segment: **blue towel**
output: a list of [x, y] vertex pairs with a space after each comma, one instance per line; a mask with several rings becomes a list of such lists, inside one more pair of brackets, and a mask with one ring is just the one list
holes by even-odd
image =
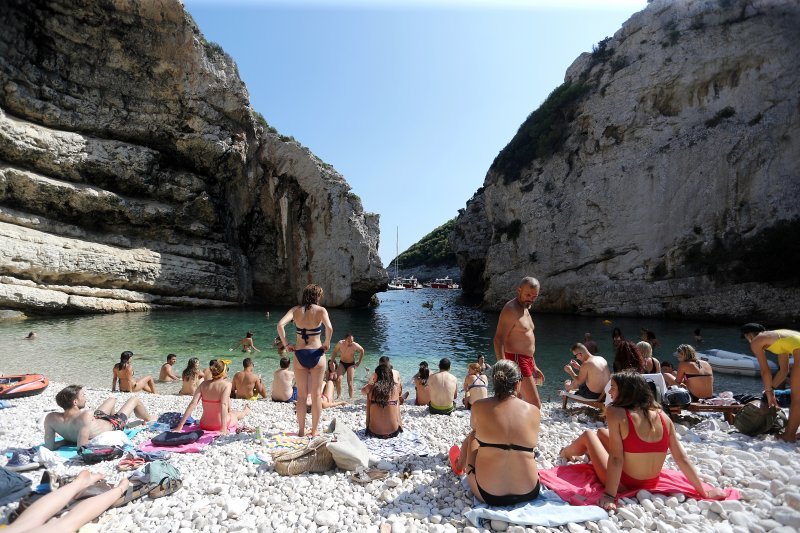
[[[542, 486], [538, 498], [532, 501], [510, 507], [489, 507], [484, 503], [474, 500], [473, 509], [465, 513], [465, 517], [476, 527], [483, 527], [489, 520], [497, 520], [519, 525], [554, 527], [570, 523], [578, 523], [608, 519], [608, 513], [598, 506], [570, 506], [553, 491]], [[469, 492], [469, 486], [466, 482], [466, 476], [462, 476], [462, 482]]]
[[[68, 445], [63, 445], [55, 450], [58, 455], [66, 459], [70, 459], [78, 455], [77, 445], [72, 443]], [[131, 428], [127, 428], [123, 430], [127, 437], [131, 439], [137, 434], [145, 428], [142, 426]], [[57, 437], [56, 442], [64, 441], [61, 437]], [[8, 453], [7, 456], [11, 456]], [[38, 446], [34, 448], [38, 448]]]

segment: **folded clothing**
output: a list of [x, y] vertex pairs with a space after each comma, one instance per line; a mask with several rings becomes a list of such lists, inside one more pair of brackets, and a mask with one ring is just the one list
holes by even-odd
[[153, 445], [161, 447], [171, 447], [188, 445], [196, 442], [203, 436], [204, 432], [202, 429], [197, 429], [189, 432], [178, 432], [170, 431], [162, 432], [151, 440]]
[[[199, 452], [207, 445], [220, 435], [220, 431], [211, 431], [205, 430], [202, 435], [197, 441], [187, 444], [175, 446], [160, 446], [154, 443], [150, 440], [146, 441], [138, 446], [139, 450], [146, 452], [163, 451], [178, 453], [194, 453]], [[190, 433], [200, 429], [198, 426], [184, 427], [184, 433]]]

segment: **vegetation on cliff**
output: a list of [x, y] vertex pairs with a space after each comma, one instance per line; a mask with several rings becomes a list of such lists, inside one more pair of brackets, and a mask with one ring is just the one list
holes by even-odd
[[[404, 269], [412, 268], [420, 266], [444, 266], [453, 267], [457, 265], [455, 255], [449, 245], [448, 238], [455, 225], [455, 217], [435, 229], [405, 251], [399, 255], [399, 265]], [[398, 258], [394, 258], [386, 268], [391, 272]]]

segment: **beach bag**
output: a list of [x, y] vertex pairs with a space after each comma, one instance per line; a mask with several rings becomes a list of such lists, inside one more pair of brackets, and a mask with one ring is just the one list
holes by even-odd
[[86, 464], [95, 464], [102, 461], [113, 460], [122, 457], [124, 451], [123, 447], [119, 446], [89, 445], [78, 448], [78, 455]]
[[691, 395], [686, 389], [678, 388], [670, 389], [665, 392], [662, 398], [662, 404], [668, 407], [681, 407], [688, 406], [691, 402]]
[[204, 431], [199, 429], [189, 432], [183, 432], [165, 431], [154, 437], [153, 437], [151, 441], [153, 445], [161, 447], [181, 446], [193, 443], [197, 441], [203, 436]]
[[735, 415], [734, 424], [738, 431], [749, 436], [754, 436], [762, 434], [777, 432], [783, 430], [787, 422], [787, 418], [782, 409], [770, 408], [762, 408], [759, 402], [749, 402]]
[[303, 449], [280, 451], [272, 453], [272, 457], [275, 462], [275, 471], [281, 475], [287, 476], [291, 476], [303, 473], [318, 472], [324, 472], [332, 469], [335, 464], [332, 453], [328, 450], [327, 445], [331, 439], [330, 435], [322, 435], [312, 439]]
[[333, 440], [327, 444], [327, 448], [330, 452], [337, 467], [347, 471], [356, 471], [359, 467], [366, 468], [369, 464], [369, 452], [364, 442], [358, 439], [355, 433], [347, 426], [339, 422], [334, 418], [325, 432], [333, 436]]

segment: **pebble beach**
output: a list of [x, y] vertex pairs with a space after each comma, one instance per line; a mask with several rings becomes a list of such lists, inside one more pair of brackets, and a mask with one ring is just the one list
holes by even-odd
[[[529, 526], [493, 521], [482, 528], [471, 524], [463, 515], [473, 507], [473, 499], [453, 473], [447, 460], [447, 449], [460, 443], [469, 430], [469, 412], [462, 409], [450, 416], [430, 416], [423, 407], [404, 405], [401, 409], [405, 430], [418, 433], [431, 451], [427, 456], [405, 456], [394, 461], [382, 460], [377, 466], [389, 471], [389, 477], [366, 484], [354, 483], [350, 473], [339, 470], [288, 477], [278, 475], [268, 463], [258, 465], [247, 462], [247, 457], [265, 451], [250, 431], [219, 438], [199, 453], [173, 454], [170, 459], [183, 476], [183, 487], [174, 494], [153, 501], [145, 498], [106, 512], [81, 531], [118, 532], [209, 532], [334, 531], [450, 532], [507, 531], [514, 533], [556, 531], [622, 531], [771, 532], [781, 533], [800, 530], [800, 447], [778, 442], [772, 437], [750, 438], [739, 433], [720, 418], [682, 418], [675, 423], [681, 439], [703, 480], [721, 487], [735, 487], [741, 491], [741, 501], [699, 502], [679, 495], [653, 495], [641, 490], [635, 499], [623, 499], [619, 510], [596, 522], [572, 523], [557, 527]], [[53, 398], [66, 384], [53, 382], [41, 395], [12, 401], [14, 406], [0, 411], [0, 448], [32, 447], [43, 442], [42, 421], [47, 412], [58, 409]], [[543, 407], [538, 461], [541, 469], [561, 464], [557, 452], [585, 429], [603, 426], [587, 409], [562, 410], [560, 403], [546, 403]], [[293, 405], [266, 401], [252, 401], [252, 411], [243, 423], [250, 428], [260, 427], [263, 434], [297, 431]], [[322, 411], [321, 430], [334, 418], [354, 430], [364, 428], [364, 402], [359, 399], [348, 405]], [[152, 416], [169, 411], [184, 412], [190, 397], [139, 394]], [[124, 474], [116, 469], [116, 460], [88, 466], [58, 465], [52, 469], [58, 474], [75, 474], [85, 468], [104, 473], [112, 485]], [[86, 389], [87, 407], [92, 409], [111, 394], [108, 390]], [[135, 445], [156, 435], [146, 429], [132, 438]], [[0, 523], [5, 523], [13, 504], [0, 508]], [[23, 473], [37, 484], [43, 469]], [[129, 395], [115, 392], [119, 407]], [[233, 408], [242, 408], [244, 400], [233, 400]], [[665, 468], [676, 468], [669, 456]]]

